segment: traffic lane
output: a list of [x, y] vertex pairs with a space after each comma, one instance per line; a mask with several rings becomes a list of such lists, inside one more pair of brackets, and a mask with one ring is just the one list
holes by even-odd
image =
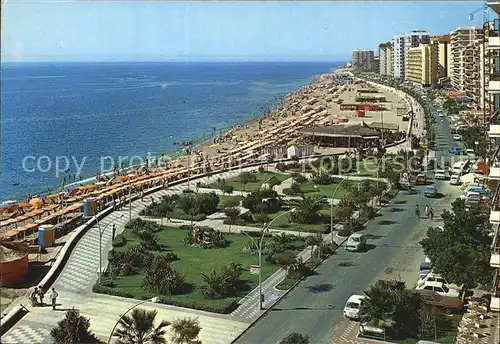
[[[423, 202], [421, 192], [424, 187], [420, 187], [418, 191], [412, 194], [402, 192], [386, 207], [381, 210], [380, 216], [369, 222], [364, 232], [372, 236], [368, 243], [376, 246], [365, 253], [358, 253], [348, 252], [342, 247], [338, 250], [337, 254], [328, 259], [316, 270], [317, 274], [309, 277], [302, 282], [275, 306], [275, 310], [271, 311], [244, 335], [237, 343], [247, 344], [260, 343], [275, 343], [292, 331], [309, 335], [312, 343], [323, 343], [328, 342], [332, 328], [343, 320], [343, 308], [348, 297], [355, 293], [360, 293], [391, 263], [391, 257], [401, 251], [412, 249], [417, 250], [418, 242], [414, 239], [416, 234], [428, 228], [415, 215], [415, 205]], [[433, 205], [439, 203], [440, 199], [430, 199], [429, 204]]]

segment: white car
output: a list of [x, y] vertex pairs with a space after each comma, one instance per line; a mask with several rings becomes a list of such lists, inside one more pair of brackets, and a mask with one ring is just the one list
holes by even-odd
[[459, 291], [455, 289], [451, 289], [441, 282], [431, 281], [427, 281], [417, 286], [415, 289], [420, 290], [430, 290], [435, 292], [442, 296], [453, 297], [460, 297], [460, 291]]
[[460, 176], [458, 175], [452, 175], [449, 182], [451, 186], [452, 185], [461, 185], [462, 181], [461, 183]]
[[[441, 275], [431, 272], [428, 274], [423, 278], [418, 280], [417, 285], [418, 286], [424, 285], [427, 282], [436, 282], [444, 284], [447, 287], [451, 289], [459, 290], [462, 288], [461, 287], [455, 284], [448, 283]], [[435, 227], [437, 228], [442, 230], [442, 227]]]
[[466, 149], [466, 154], [470, 157], [474, 158], [475, 157], [475, 153], [474, 149]]
[[361, 315], [360, 310], [362, 301], [366, 298], [366, 296], [358, 295], [352, 295], [347, 301], [343, 311], [344, 316], [349, 319], [360, 319]]
[[436, 170], [434, 175], [434, 179], [439, 180], [445, 180], [449, 178], [450, 178], [450, 176], [448, 172], [444, 170]]
[[458, 141], [460, 141], [462, 138], [462, 136], [458, 134], [454, 134], [453, 136], [453, 140]]

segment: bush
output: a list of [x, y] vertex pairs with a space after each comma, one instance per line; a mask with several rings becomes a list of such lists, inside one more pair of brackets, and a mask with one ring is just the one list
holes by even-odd
[[267, 223], [270, 219], [270, 218], [267, 214], [261, 213], [256, 213], [258, 214], [253, 214], [253, 221], [257, 223]]
[[182, 193], [187, 194], [193, 194], [194, 192], [193, 190], [189, 189], [184, 189], [182, 192]]
[[348, 227], [346, 226], [345, 225], [342, 229], [337, 232], [338, 235], [342, 237], [347, 237], [351, 235], [352, 233]]
[[373, 207], [369, 206], [364, 210], [364, 213], [368, 219], [374, 219], [377, 213], [376, 211]]
[[184, 276], [172, 268], [164, 255], [158, 254], [154, 256], [154, 257], [150, 265], [146, 267], [145, 273], [143, 277], [142, 284], [146, 289], [151, 292], [165, 295], [180, 294], [184, 293], [186, 285]]
[[334, 178], [330, 175], [326, 173], [313, 173], [313, 175], [311, 179], [312, 180], [314, 184], [323, 185], [328, 185], [333, 183], [334, 182]]
[[247, 223], [246, 222], [245, 220], [241, 218], [238, 218], [233, 221], [230, 219], [225, 219], [223, 220], [223, 224], [232, 225], [243, 226]]
[[327, 226], [326, 224], [321, 232], [324, 234], [330, 234], [331, 232], [331, 226], [329, 223]]
[[295, 183], [301, 184], [307, 181], [307, 178], [302, 175], [303, 174], [297, 173], [293, 173], [292, 172], [291, 177]]
[[263, 166], [259, 166], [258, 171], [260, 173], [264, 173], [265, 172], [265, 168]]
[[104, 286], [97, 283], [93, 285], [92, 290], [93, 292], [102, 294], [111, 295], [122, 297], [131, 298], [133, 297], [133, 295], [127, 292], [120, 290]]
[[292, 163], [287, 164], [287, 169], [297, 169], [301, 168], [302, 165], [297, 161], [293, 161], [295, 162], [290, 162]]
[[291, 188], [286, 188], [282, 190], [283, 194], [289, 196], [295, 195], [294, 194], [294, 193]]
[[276, 164], [276, 170], [281, 171], [279, 172], [283, 172], [287, 170], [287, 165], [284, 163], [280, 162]]
[[117, 234], [119, 235], [116, 235], [112, 242], [112, 248], [121, 247], [125, 246], [126, 242], [125, 236], [124, 238], [121, 234]]
[[183, 230], [190, 230], [192, 229], [191, 225], [182, 225], [178, 227], [180, 228], [178, 229]]
[[356, 219], [348, 222], [344, 227], [346, 227], [351, 231], [349, 232], [354, 233], [360, 231], [364, 229], [364, 225], [359, 222], [360, 221]]
[[216, 303], [212, 304], [207, 304], [202, 302], [191, 300], [180, 300], [176, 299], [160, 298], [159, 303], [171, 305], [179, 307], [189, 308], [194, 309], [221, 314], [228, 314], [234, 311], [239, 305], [238, 300], [220, 300]]

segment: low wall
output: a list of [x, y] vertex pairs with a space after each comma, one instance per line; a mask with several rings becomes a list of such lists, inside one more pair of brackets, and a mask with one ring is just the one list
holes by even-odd
[[28, 254], [25, 255], [16, 259], [5, 261], [0, 262], [0, 287], [4, 287], [12, 284], [20, 280], [25, 276], [28, 271], [28, 265], [29, 261], [28, 258]]

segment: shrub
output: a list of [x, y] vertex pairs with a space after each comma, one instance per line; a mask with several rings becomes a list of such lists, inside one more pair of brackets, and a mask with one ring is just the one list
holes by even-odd
[[348, 227], [344, 226], [342, 229], [337, 232], [338, 235], [342, 237], [347, 237], [351, 235], [352, 233]]
[[259, 166], [258, 171], [260, 173], [264, 173], [265, 172], [265, 168], [263, 166]]
[[183, 230], [190, 230], [192, 229], [191, 225], [182, 225], [178, 227], [180, 228], [178, 229]]
[[329, 223], [327, 226], [326, 224], [321, 232], [324, 234], [330, 234], [331, 232], [331, 226]]
[[293, 181], [299, 184], [303, 183], [308, 180], [308, 179], [301, 174], [296, 172], [291, 174], [291, 179], [292, 177]]
[[373, 207], [369, 206], [365, 208], [364, 213], [368, 219], [372, 219], [376, 216], [377, 212], [376, 211]]
[[204, 297], [208, 299], [216, 299], [234, 296], [236, 296], [240, 282], [240, 277], [244, 270], [240, 263], [231, 263], [231, 264], [222, 268], [220, 272], [214, 270], [208, 274], [202, 274], [202, 278], [205, 284], [201, 286], [201, 290]]
[[193, 190], [189, 189], [184, 189], [182, 192], [182, 193], [187, 194], [193, 194], [194, 192]]
[[112, 268], [118, 275], [127, 276], [135, 274], [141, 268], [147, 265], [150, 259], [150, 253], [146, 252], [144, 248], [140, 245], [136, 245], [129, 247], [126, 251], [119, 252], [112, 250], [112, 254], [109, 258], [110, 263]]
[[346, 225], [349, 229], [351, 233], [354, 233], [360, 231], [364, 229], [364, 225], [359, 222], [360, 221], [356, 219], [348, 222]]
[[112, 242], [112, 247], [121, 247], [125, 246], [126, 242], [125, 236], [124, 238], [121, 234], [117, 234], [119, 235], [116, 235]]
[[124, 291], [104, 286], [97, 283], [93, 285], [92, 290], [93, 292], [102, 294], [118, 296], [121, 297], [132, 298], [133, 296], [132, 294]]
[[148, 291], [165, 295], [178, 294], [182, 294], [185, 290], [186, 285], [184, 276], [172, 268], [164, 255], [157, 254], [159, 255], [155, 255], [150, 265], [146, 269], [143, 277], [142, 284]]
[[223, 224], [230, 225], [244, 226], [246, 223], [246, 221], [245, 220], [241, 218], [238, 218], [234, 220], [229, 219], [225, 219], [223, 220]]
[[156, 234], [152, 232], [147, 230], [142, 230], [144, 231], [139, 232], [140, 243], [142, 247], [146, 250], [157, 250], [159, 246], [158, 242], [158, 238]]
[[287, 170], [287, 165], [284, 163], [280, 162], [276, 164], [276, 170], [281, 171], [279, 172], [283, 172]]
[[210, 312], [222, 314], [228, 314], [234, 311], [239, 305], [238, 300], [220, 300], [216, 303], [212, 304], [208, 304], [201, 302], [193, 300], [180, 300], [176, 299], [160, 298], [159, 303], [172, 305], [175, 306], [200, 310]]
[[294, 195], [293, 190], [292, 192], [291, 188], [286, 188], [282, 190], [283, 194], [289, 196], [290, 196]]
[[333, 183], [334, 182], [334, 178], [330, 175], [326, 173], [313, 173], [311, 180], [316, 184], [321, 185], [328, 185]]
[[258, 214], [253, 214], [253, 221], [257, 223], [267, 223], [270, 219], [270, 218], [267, 214], [261, 213], [256, 213]]

